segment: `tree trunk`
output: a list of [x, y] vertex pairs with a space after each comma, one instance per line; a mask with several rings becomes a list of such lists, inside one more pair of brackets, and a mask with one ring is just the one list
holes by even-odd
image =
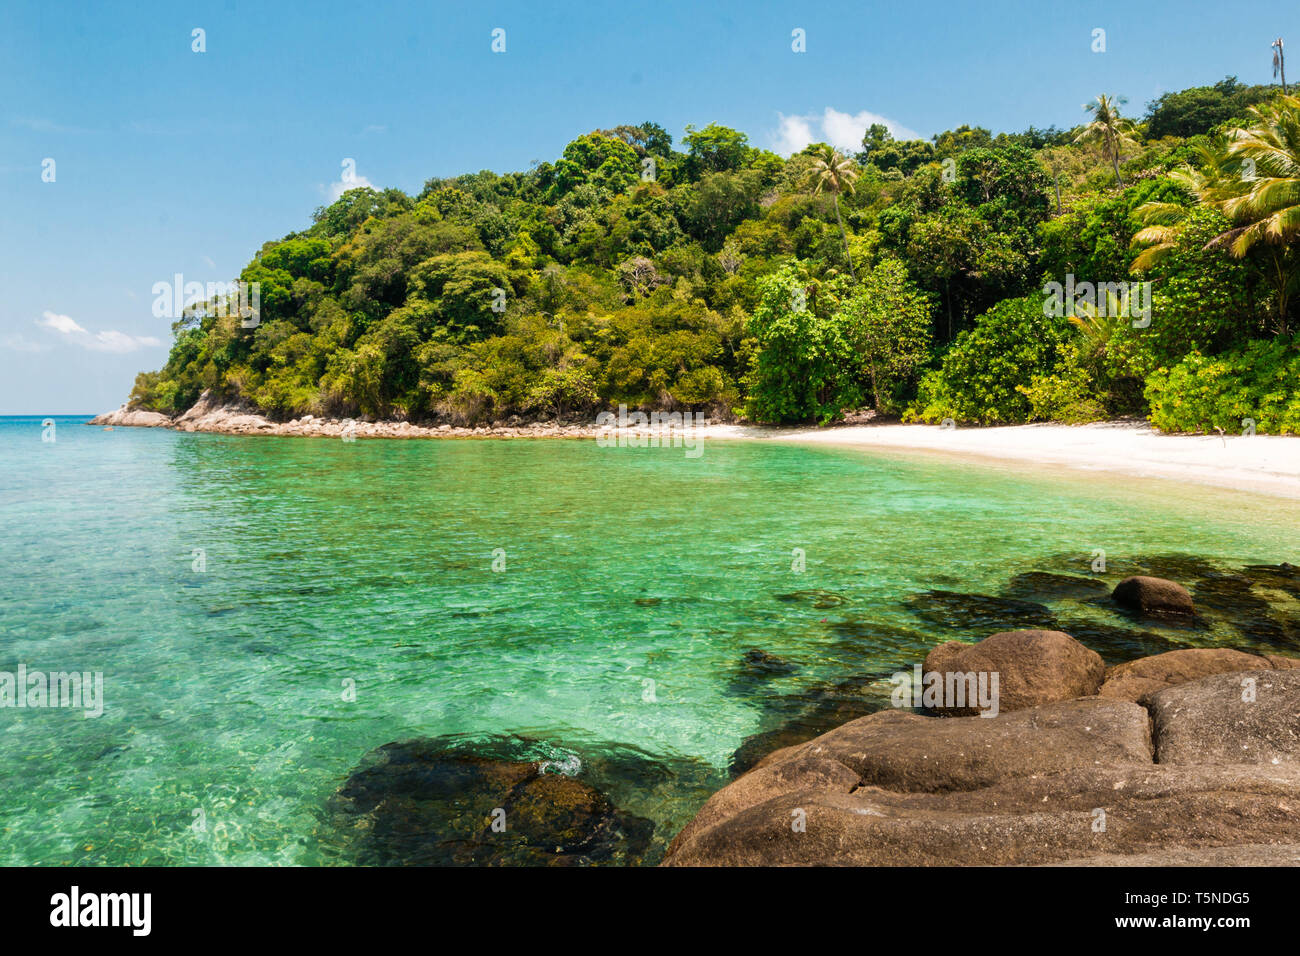
[[847, 262], [851, 277], [856, 280], [847, 241], [847, 237], [840, 213], [838, 203], [838, 192], [833, 193], [834, 205], [837, 221], [841, 235]]
[[950, 280], [946, 277], [944, 281], [945, 289], [945, 297], [947, 305], [948, 331], [947, 337], [948, 343], [952, 341], [953, 335], [952, 299], [950, 289]]
[[1118, 188], [1122, 189], [1123, 185], [1119, 167], [1119, 145], [1112, 133], [1110, 140], [1110, 151], [1117, 182]]
[[1281, 335], [1286, 335], [1288, 330], [1287, 313], [1290, 283], [1285, 264], [1285, 252], [1274, 252], [1274, 254], [1278, 308], [1277, 333]]

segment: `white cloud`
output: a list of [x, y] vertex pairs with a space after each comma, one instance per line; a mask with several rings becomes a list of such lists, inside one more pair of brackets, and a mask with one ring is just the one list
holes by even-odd
[[66, 335], [87, 334], [86, 330], [73, 320], [70, 316], [57, 314], [50, 311], [44, 311], [42, 319], [36, 320], [36, 324], [56, 331]]
[[780, 119], [780, 125], [778, 131], [773, 138], [773, 150], [779, 154], [788, 156], [798, 152], [815, 140], [809, 119], [801, 116], [787, 116], [779, 113]]
[[135, 336], [115, 330], [108, 330], [92, 333], [83, 327], [69, 316], [45, 311], [40, 319], [35, 320], [37, 325], [57, 332], [69, 342], [90, 350], [115, 353], [126, 353], [147, 347], [159, 347], [164, 344], [157, 338], [150, 336]]
[[350, 181], [344, 182], [341, 176], [340, 181], [331, 183], [322, 188], [328, 196], [331, 202], [337, 201], [346, 191], [359, 188], [374, 188], [373, 183], [361, 174], [353, 173]]
[[0, 336], [0, 349], [29, 353], [48, 351], [48, 346], [28, 339], [21, 333], [11, 333]]
[[772, 137], [772, 149], [777, 153], [788, 156], [815, 142], [826, 142], [845, 153], [857, 152], [861, 147], [863, 134], [873, 124], [883, 124], [895, 139], [904, 140], [921, 138], [917, 132], [887, 117], [864, 110], [854, 114], [846, 113], [827, 106], [821, 115], [814, 114], [789, 116], [780, 113], [779, 129]]

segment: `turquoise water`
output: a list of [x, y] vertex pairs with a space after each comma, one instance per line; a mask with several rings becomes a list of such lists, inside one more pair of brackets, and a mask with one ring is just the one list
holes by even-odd
[[[997, 594], [1014, 574], [1035, 569], [1087, 573], [1094, 548], [1106, 549], [1111, 581], [1141, 555], [1193, 554], [1227, 565], [1300, 561], [1300, 503], [1124, 477], [1029, 471], [872, 451], [745, 442], [709, 443], [699, 459], [675, 449], [598, 448], [592, 441], [384, 441], [230, 437], [123, 428], [107, 431], [60, 417], [54, 442], [42, 442], [40, 418], [0, 420], [0, 669], [103, 671], [105, 714], [95, 720], [69, 709], [0, 709], [0, 864], [307, 864], [347, 862], [324, 807], [365, 752], [394, 739], [451, 734], [518, 734], [577, 749], [632, 748], [668, 768], [680, 785], [644, 793], [630, 780], [623, 797], [656, 823], [660, 848], [725, 777], [730, 754], [749, 736], [772, 727], [768, 696], [797, 698], [830, 681], [906, 668], [952, 632], [908, 608], [910, 596], [931, 589]], [[737, 676], [741, 654], [756, 647], [793, 664], [754, 693]], [[1196, 633], [1146, 632], [1147, 650], [1207, 642], [1252, 643], [1218, 625]], [[1061, 616], [1122, 624], [1110, 611], [1077, 604]], [[788, 599], [792, 591], [831, 591], [826, 599]], [[791, 571], [794, 548], [806, 551], [806, 571]]]

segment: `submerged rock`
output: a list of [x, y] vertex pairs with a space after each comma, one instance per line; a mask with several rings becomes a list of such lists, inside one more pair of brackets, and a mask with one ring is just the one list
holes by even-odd
[[736, 665], [727, 688], [729, 694], [744, 696], [760, 692], [762, 687], [770, 681], [791, 675], [799, 670], [799, 665], [757, 648], [751, 648], [744, 651]]
[[811, 589], [774, 595], [781, 602], [807, 604], [816, 609], [828, 609], [843, 605], [847, 599], [842, 595], [822, 589]]
[[1005, 593], [1009, 597], [1040, 602], [1047, 602], [1071, 599], [1082, 599], [1095, 597], [1108, 591], [1106, 583], [1099, 579], [1037, 571], [1018, 574], [1010, 580]]
[[1128, 661], [1140, 657], [1158, 654], [1190, 645], [1179, 639], [1182, 632], [1164, 633], [1135, 629], [1084, 617], [1074, 617], [1060, 620], [1060, 629], [1071, 635], [1086, 646], [1096, 651], [1108, 662]]
[[580, 760], [550, 761], [536, 758], [537, 744], [519, 739], [494, 740], [475, 745], [441, 739], [420, 739], [390, 743], [372, 751], [335, 794], [332, 807], [339, 825], [352, 834], [351, 849], [356, 862], [366, 865], [576, 865], [639, 862], [654, 829], [652, 822], [621, 813], [599, 789], [576, 777], [557, 771], [582, 764]]
[[1054, 613], [1040, 603], [993, 596], [938, 590], [931, 590], [910, 597], [905, 605], [909, 611], [927, 622], [951, 629], [967, 631], [1011, 630], [1022, 628], [1053, 628], [1055, 621]]
[[[1021, 630], [995, 634], [973, 645], [950, 641], [931, 650], [924, 661], [923, 672], [997, 675], [996, 712], [1006, 713], [1049, 703], [1096, 694], [1103, 680], [1105, 667], [1101, 657], [1064, 632], [1047, 630]], [[934, 710], [945, 716], [976, 715], [980, 710], [970, 702], [961, 707], [951, 702]]]
[[1166, 579], [1146, 576], [1133, 576], [1123, 580], [1115, 587], [1112, 596], [1119, 605], [1146, 615], [1191, 617], [1195, 612], [1195, 607], [1190, 593], [1182, 585]]
[[816, 684], [804, 691], [773, 696], [761, 699], [765, 712], [765, 723], [776, 724], [746, 738], [732, 755], [727, 769], [733, 777], [749, 770], [774, 751], [805, 742], [844, 723], [878, 711], [888, 705], [887, 675], [865, 675], [843, 681]]
[[746, 673], [758, 678], [763, 679], [788, 675], [798, 670], [798, 665], [760, 649], [752, 648], [743, 652], [741, 660], [741, 667]]
[[1254, 582], [1246, 575], [1218, 575], [1195, 582], [1192, 588], [1195, 606], [1235, 620], [1251, 617], [1269, 615], [1272, 608], [1268, 601], [1253, 592]]
[[1250, 579], [1262, 587], [1277, 589], [1296, 597], [1300, 597], [1300, 567], [1284, 562], [1278, 565], [1252, 565], [1241, 569], [1240, 574]]

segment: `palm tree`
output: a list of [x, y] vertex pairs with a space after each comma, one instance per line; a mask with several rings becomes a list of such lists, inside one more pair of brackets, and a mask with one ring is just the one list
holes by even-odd
[[1040, 151], [1040, 155], [1045, 161], [1052, 175], [1055, 190], [1056, 204], [1056, 213], [1059, 217], [1062, 213], [1062, 204], [1060, 183], [1061, 163], [1061, 158], [1056, 148], [1047, 148]]
[[[1300, 266], [1293, 243], [1300, 238], [1300, 96], [1289, 95], [1249, 108], [1249, 127], [1236, 130], [1225, 140], [1217, 141], [1200, 150], [1201, 168], [1185, 167], [1171, 175], [1200, 203], [1220, 211], [1231, 225], [1206, 246], [1224, 248], [1237, 259], [1253, 255], [1275, 294], [1278, 330], [1286, 332], [1289, 297], [1300, 275]], [[1172, 203], [1147, 203], [1137, 209], [1138, 218], [1148, 225], [1133, 237], [1133, 244], [1148, 247], [1131, 266], [1135, 270], [1146, 268], [1173, 248], [1177, 227], [1189, 210]]]
[[1106, 94], [1100, 94], [1093, 103], [1085, 104], [1083, 108], [1093, 115], [1093, 119], [1073, 141], [1077, 142], [1099, 140], [1104, 157], [1112, 161], [1118, 187], [1123, 188], [1119, 165], [1121, 151], [1124, 146], [1137, 146], [1132, 136], [1133, 123], [1120, 115], [1119, 106], [1124, 102], [1123, 98], [1113, 98]]
[[814, 155], [814, 161], [811, 168], [815, 191], [829, 190], [833, 197], [836, 217], [840, 232], [851, 277], [856, 279], [848, 246], [846, 232], [839, 209], [838, 196], [843, 191], [853, 192], [853, 184], [859, 173], [852, 161], [827, 144], [820, 144]]
[[1250, 172], [1249, 178], [1242, 176], [1242, 188], [1221, 202], [1223, 211], [1237, 226], [1229, 237], [1234, 255], [1243, 256], [1259, 242], [1286, 246], [1300, 234], [1300, 96], [1287, 95], [1269, 103], [1251, 107], [1248, 112], [1252, 122], [1248, 128], [1236, 131], [1227, 151]]
[[1262, 245], [1268, 275], [1277, 295], [1279, 330], [1286, 332], [1288, 298], [1297, 278], [1296, 254], [1292, 244], [1300, 235], [1300, 96], [1284, 95], [1271, 102], [1250, 107], [1248, 113], [1252, 122], [1246, 129], [1237, 131], [1229, 147], [1229, 154], [1250, 172], [1250, 178], [1243, 177], [1236, 193], [1221, 200], [1219, 206], [1235, 226], [1215, 241], [1226, 243], [1235, 257], [1245, 257], [1253, 248]]
[[[1240, 189], [1243, 179], [1240, 164], [1231, 156], [1229, 139], [1221, 133], [1208, 143], [1194, 147], [1195, 162], [1170, 172], [1167, 176], [1197, 203], [1218, 207]], [[1137, 208], [1133, 215], [1145, 226], [1132, 237], [1130, 247], [1145, 247], [1129, 267], [1131, 272], [1145, 271], [1176, 248], [1179, 227], [1191, 210], [1187, 204], [1168, 201], [1148, 201]]]
[[1280, 74], [1282, 90], [1284, 96], [1287, 92], [1284, 65], [1283, 40], [1279, 36], [1271, 45], [1274, 51], [1273, 56], [1273, 74], [1276, 78]]

